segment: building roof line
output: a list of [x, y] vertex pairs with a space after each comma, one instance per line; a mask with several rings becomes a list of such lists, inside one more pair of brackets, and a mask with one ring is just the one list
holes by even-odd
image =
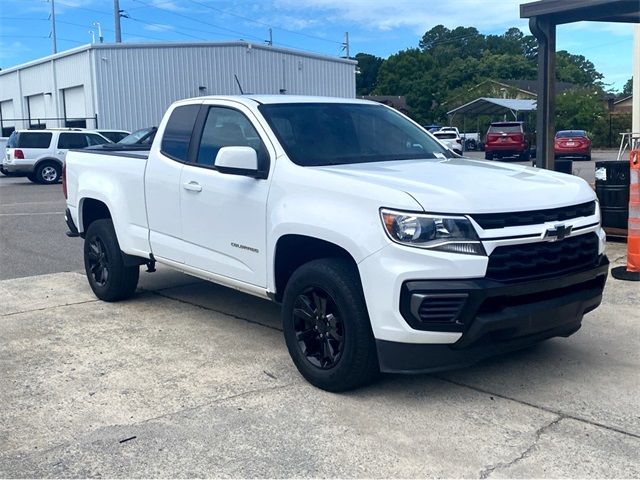
[[61, 52], [0, 70], [0, 76], [12, 72], [69, 56], [85, 51], [94, 50], [127, 49], [156, 48], [212, 47], [244, 47], [248, 49], [267, 50], [282, 53], [294, 54], [298, 56], [335, 62], [357, 65], [357, 61], [350, 59], [325, 55], [289, 48], [265, 45], [244, 41], [228, 41], [216, 42], [218, 41], [204, 42], [155, 42], [133, 43], [118, 43], [88, 44], [77, 47]]

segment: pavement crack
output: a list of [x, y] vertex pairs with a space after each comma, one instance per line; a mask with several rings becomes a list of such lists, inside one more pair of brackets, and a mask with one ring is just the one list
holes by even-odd
[[32, 309], [28, 310], [24, 310], [2, 314], [0, 314], [0, 318], [2, 318], [20, 314], [27, 313], [35, 312], [54, 309], [64, 307], [84, 304], [98, 302], [98, 299], [94, 299], [90, 300], [87, 300], [79, 302], [75, 302], [57, 305], [48, 306], [40, 308]]
[[541, 437], [546, 431], [554, 426], [567, 417], [560, 415], [542, 426], [535, 431], [531, 442], [521, 453], [511, 460], [507, 462], [501, 462], [484, 468], [479, 474], [479, 479], [487, 479], [494, 471], [506, 469], [526, 458], [527, 458], [536, 447]]
[[640, 435], [623, 430], [619, 428], [604, 424], [585, 418], [573, 415], [569, 413], [557, 411], [550, 408], [498, 393], [453, 380], [447, 378], [439, 375], [431, 375], [435, 378], [462, 387], [468, 388], [475, 391], [518, 403], [550, 413], [560, 417], [570, 419], [591, 425], [595, 427], [602, 428], [617, 433], [635, 438], [640, 439]]
[[232, 318], [244, 321], [251, 324], [257, 325], [273, 330], [277, 331], [282, 332], [282, 329], [250, 319], [236, 315], [231, 313], [205, 306], [192, 302], [171, 296], [163, 293], [159, 291], [145, 290], [145, 291], [154, 295], [175, 301], [192, 306], [209, 311], [225, 315]]

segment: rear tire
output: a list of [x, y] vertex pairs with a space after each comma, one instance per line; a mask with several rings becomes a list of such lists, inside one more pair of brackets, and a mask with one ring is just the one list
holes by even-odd
[[519, 157], [520, 161], [529, 161], [531, 157], [530, 156], [530, 150], [527, 149], [520, 153]]
[[284, 336], [292, 360], [305, 379], [315, 386], [327, 391], [338, 392], [357, 388], [373, 381], [379, 373], [376, 348], [360, 280], [355, 266], [340, 257], [312, 261], [299, 267], [290, 278], [284, 293], [282, 313]]
[[52, 184], [56, 183], [60, 180], [61, 176], [61, 167], [58, 163], [51, 161], [46, 161], [39, 164], [36, 169], [35, 174], [35, 178], [38, 183], [45, 184]]
[[494, 156], [492, 152], [485, 152], [485, 159], [488, 160], [493, 160], [494, 158]]
[[28, 180], [29, 180], [33, 183], [39, 183], [36, 178], [34, 173], [31, 173], [27, 175]]
[[86, 233], [84, 245], [84, 259], [86, 275], [92, 290], [99, 299], [110, 302], [121, 300], [131, 297], [135, 292], [139, 277], [139, 266], [127, 267], [124, 263], [123, 257], [111, 219], [100, 219], [91, 223]]

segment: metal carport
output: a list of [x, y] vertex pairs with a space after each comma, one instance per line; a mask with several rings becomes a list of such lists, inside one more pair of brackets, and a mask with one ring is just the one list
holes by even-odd
[[472, 115], [505, 115], [512, 114], [517, 121], [518, 113], [523, 112], [536, 111], [536, 101], [528, 99], [507, 99], [499, 98], [481, 97], [447, 112], [448, 116], [452, 117], [457, 114]]
[[537, 116], [537, 150], [538, 166], [549, 169], [554, 170], [554, 160], [553, 141], [555, 133], [555, 70], [556, 26], [562, 24], [584, 21], [640, 23], [640, 0], [540, 0], [520, 5], [520, 18], [528, 18], [531, 31], [538, 41], [538, 80], [539, 84], [537, 102], [538, 111]]

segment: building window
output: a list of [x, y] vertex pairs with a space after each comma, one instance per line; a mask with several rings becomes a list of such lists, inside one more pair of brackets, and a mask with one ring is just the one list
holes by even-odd
[[66, 120], [65, 123], [65, 127], [72, 128], [87, 128], [87, 124], [85, 119], [80, 120], [76, 119], [74, 120]]

